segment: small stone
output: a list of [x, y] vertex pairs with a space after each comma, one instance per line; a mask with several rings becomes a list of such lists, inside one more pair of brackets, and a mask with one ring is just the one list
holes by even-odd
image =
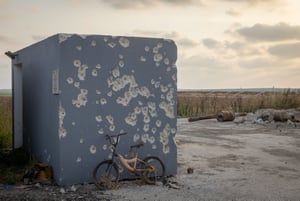
[[66, 192], [64, 188], [60, 188], [60, 193], [65, 194], [63, 193], [67, 193]]
[[188, 168], [187, 169], [187, 173], [189, 174], [193, 174], [194, 170], [194, 169], [190, 167]]
[[73, 185], [71, 187], [71, 191], [76, 192], [77, 188]]

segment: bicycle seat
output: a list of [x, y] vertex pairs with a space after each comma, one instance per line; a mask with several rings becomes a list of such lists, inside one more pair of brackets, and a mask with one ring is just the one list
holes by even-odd
[[139, 143], [141, 144], [131, 145], [130, 148], [138, 148], [144, 145], [144, 143]]

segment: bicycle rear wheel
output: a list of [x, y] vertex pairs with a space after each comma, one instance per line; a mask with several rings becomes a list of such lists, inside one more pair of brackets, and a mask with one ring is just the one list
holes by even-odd
[[147, 157], [143, 160], [145, 163], [143, 167], [145, 170], [142, 174], [142, 179], [148, 184], [154, 184], [159, 180], [160, 180], [164, 179], [165, 175], [165, 166], [161, 159], [158, 157], [154, 156], [151, 156]]
[[104, 190], [111, 189], [115, 187], [119, 179], [120, 174], [118, 165], [111, 160], [107, 160], [100, 162], [95, 168], [93, 172], [93, 177], [94, 183], [100, 190]]

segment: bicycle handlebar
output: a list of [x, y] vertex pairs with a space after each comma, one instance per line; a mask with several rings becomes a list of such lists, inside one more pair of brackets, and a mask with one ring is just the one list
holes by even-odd
[[[106, 140], [109, 140], [111, 144], [116, 146], [118, 144], [120, 136], [128, 134], [125, 132], [121, 132], [123, 133], [120, 133], [116, 135], [113, 135], [109, 136], [111, 135], [106, 135]], [[115, 143], [113, 143], [111, 139], [114, 137], [117, 137], [117, 139]]]

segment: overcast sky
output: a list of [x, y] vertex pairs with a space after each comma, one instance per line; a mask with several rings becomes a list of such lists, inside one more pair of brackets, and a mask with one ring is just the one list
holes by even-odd
[[300, 88], [300, 0], [294, 0], [25, 0], [0, 0], [0, 23], [1, 27], [0, 38], [0, 88], [11, 88], [11, 70], [10, 59], [3, 53], [9, 50], [15, 51], [46, 38], [57, 33], [97, 34], [102, 35], [153, 37], [161, 37], [174, 40], [178, 47], [178, 58], [177, 62], [178, 74], [178, 89], [262, 88], [271, 87]]

